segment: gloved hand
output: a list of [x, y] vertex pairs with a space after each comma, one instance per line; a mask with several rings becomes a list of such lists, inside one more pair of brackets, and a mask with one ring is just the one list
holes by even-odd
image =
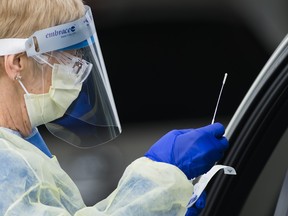
[[223, 135], [225, 131], [224, 126], [220, 122], [200, 128], [196, 129], [173, 130], [169, 132], [157, 141], [148, 151], [145, 156], [155, 161], [168, 163], [176, 166], [185, 173], [188, 179], [191, 179], [205, 173], [210, 170], [213, 165], [219, 160], [223, 157], [224, 152], [228, 147], [228, 141]]
[[185, 216], [198, 216], [204, 208], [206, 204], [206, 193], [204, 190], [198, 199], [194, 204], [192, 207], [188, 208], [186, 213]]

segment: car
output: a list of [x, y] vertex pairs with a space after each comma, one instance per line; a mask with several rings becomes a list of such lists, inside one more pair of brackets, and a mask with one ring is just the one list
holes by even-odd
[[238, 174], [234, 176], [228, 176], [218, 173], [213, 178], [207, 186], [207, 201], [205, 209], [201, 213], [202, 216], [226, 216], [237, 215], [242, 216], [259, 215], [263, 216], [274, 215], [287, 215], [288, 204], [287, 206], [288, 179], [285, 180], [288, 166], [288, 132], [287, 128], [288, 122], [288, 34], [280, 44], [269, 59], [255, 80], [233, 116], [229, 122], [225, 134], [229, 141], [230, 147], [225, 156], [218, 164], [233, 166]]

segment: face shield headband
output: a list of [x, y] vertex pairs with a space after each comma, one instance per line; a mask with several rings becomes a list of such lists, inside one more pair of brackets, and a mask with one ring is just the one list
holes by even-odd
[[121, 128], [109, 81], [94, 23], [92, 13], [90, 7], [85, 6], [86, 10], [85, 15], [79, 19], [68, 23], [45, 29], [35, 32], [32, 36], [27, 39], [18, 38], [0, 39], [0, 56], [19, 53], [26, 52], [27, 56], [31, 57], [41, 64], [48, 64], [52, 67], [56, 67], [47, 60], [52, 55], [60, 65], [70, 65], [76, 74], [80, 73], [76, 84], [81, 83], [82, 88], [78, 96], [69, 107], [63, 116], [51, 122], [45, 124], [48, 130], [55, 136], [68, 143], [81, 148], [87, 148], [108, 142], [118, 136], [121, 132]]

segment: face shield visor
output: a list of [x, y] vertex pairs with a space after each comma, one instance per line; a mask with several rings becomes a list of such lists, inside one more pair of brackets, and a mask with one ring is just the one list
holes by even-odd
[[[39, 97], [38, 104], [41, 108], [41, 113], [34, 119], [41, 120], [35, 125], [45, 124], [49, 132], [68, 143], [81, 148], [86, 148], [107, 142], [118, 136], [121, 132], [121, 128], [109, 81], [99, 43], [90, 7], [86, 6], [86, 10], [85, 15], [81, 18], [72, 22], [45, 29], [35, 32], [32, 36], [27, 39], [10, 39], [14, 43], [9, 48], [10, 54], [22, 52], [26, 52], [27, 56], [33, 58], [41, 68], [40, 73], [44, 81], [48, 75], [52, 81], [49, 92], [43, 88], [43, 94], [33, 95], [27, 91], [25, 100], [29, 101], [30, 98]], [[60, 113], [55, 120], [49, 121], [49, 117], [44, 120], [43, 113], [52, 111]], [[54, 97], [58, 105], [51, 108], [47, 102], [46, 97]], [[32, 105], [27, 107], [29, 116], [35, 115], [38, 110]], [[2, 39], [0, 42], [7, 44], [9, 39]], [[65, 109], [65, 114], [61, 113], [58, 109]], [[30, 122], [34, 120], [30, 117]]]

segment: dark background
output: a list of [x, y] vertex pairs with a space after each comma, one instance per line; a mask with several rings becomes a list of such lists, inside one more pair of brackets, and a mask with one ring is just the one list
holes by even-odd
[[[212, 116], [224, 74], [229, 74], [218, 115], [229, 115], [233, 114], [244, 94], [270, 55], [270, 51], [260, 43], [254, 35], [240, 18], [228, 11], [224, 11], [214, 16], [207, 12], [196, 16], [192, 10], [193, 17], [179, 17], [175, 15], [164, 19], [134, 21], [111, 26], [99, 25], [98, 33], [111, 84], [119, 114], [122, 123], [131, 122], [180, 119], [187, 119]], [[163, 14], [160, 9], [159, 14]], [[95, 20], [97, 24], [97, 14]]]
[[175, 0], [144, 1], [140, 0], [85, 0], [92, 7], [96, 27], [106, 66], [123, 131], [119, 137], [110, 143], [97, 147], [91, 150], [80, 150], [63, 143], [48, 133], [42, 127], [44, 137], [51, 150], [57, 157], [64, 170], [68, 172], [79, 188], [87, 205], [92, 205], [104, 198], [114, 189], [126, 166], [138, 157], [142, 156], [153, 143], [171, 129], [202, 126], [211, 122], [224, 74], [229, 73], [223, 92], [216, 120], [221, 122], [226, 126], [253, 81], [277, 46], [287, 33], [288, 25], [288, 1], [280, 0], [230, 0], [205, 0], [201, 1]]

